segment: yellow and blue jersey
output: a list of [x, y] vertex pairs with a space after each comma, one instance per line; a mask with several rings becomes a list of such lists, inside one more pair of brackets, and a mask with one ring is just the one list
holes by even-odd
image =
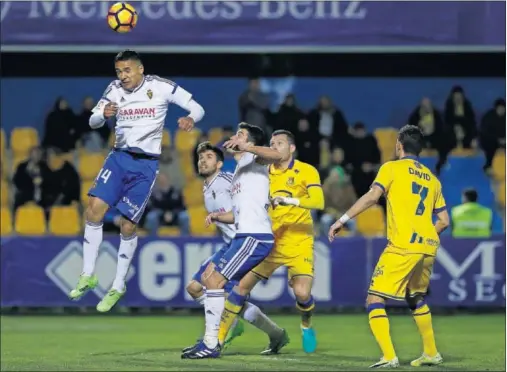
[[445, 201], [443, 197], [441, 183], [434, 174], [415, 157], [408, 156], [398, 160], [388, 162], [382, 165], [373, 184], [378, 186], [384, 191], [387, 202], [387, 236], [390, 246], [411, 253], [420, 253], [434, 256], [440, 243], [439, 238], [433, 223], [433, 213], [438, 213], [446, 208]]

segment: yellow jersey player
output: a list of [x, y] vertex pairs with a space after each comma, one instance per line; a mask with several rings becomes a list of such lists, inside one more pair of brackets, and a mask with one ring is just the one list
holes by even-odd
[[[441, 364], [443, 360], [436, 347], [430, 310], [425, 301], [433, 265], [439, 244], [439, 234], [449, 226], [449, 219], [439, 180], [432, 174], [430, 170], [419, 162], [417, 157], [421, 152], [423, 144], [423, 135], [419, 127], [407, 125], [399, 131], [396, 146], [396, 153], [399, 160], [388, 162], [381, 167], [370, 191], [361, 197], [329, 230], [329, 241], [333, 240], [336, 234], [348, 220], [358, 215], [377, 202], [384, 193], [387, 200], [387, 232], [388, 244], [380, 257], [372, 276], [367, 298], [367, 306], [370, 327], [383, 353], [382, 359], [370, 368], [381, 368], [398, 367], [399, 363], [391, 340], [389, 322], [385, 309], [385, 299], [406, 300], [412, 312], [423, 342], [424, 351], [421, 357], [411, 362], [412, 366], [434, 365]], [[433, 225], [433, 213], [438, 217]]]
[[[311, 209], [324, 209], [324, 197], [318, 171], [311, 165], [294, 159], [294, 154], [296, 150], [294, 134], [285, 130], [276, 130], [272, 135], [269, 146], [282, 154], [282, 159], [270, 165], [269, 172], [272, 207], [270, 211], [273, 233], [275, 237], [275, 245], [269, 256], [249, 273], [240, 281], [239, 286], [251, 291], [259, 281], [268, 279], [276, 269], [282, 266], [287, 266], [289, 283], [293, 290], [296, 298], [296, 306], [302, 314], [301, 322], [303, 350], [308, 353], [314, 352], [317, 344], [315, 333], [311, 325], [311, 318], [315, 303], [311, 293], [314, 271], [314, 254], [313, 250], [314, 238], [313, 222], [311, 214]], [[263, 354], [276, 354], [289, 341], [285, 334], [277, 338], [270, 338], [270, 344]]]

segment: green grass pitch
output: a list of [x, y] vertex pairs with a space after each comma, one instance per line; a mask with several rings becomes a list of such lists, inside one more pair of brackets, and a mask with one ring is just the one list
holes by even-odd
[[[48, 317], [8, 316], [1, 317], [1, 370], [90, 371], [94, 370], [139, 371], [159, 370], [182, 371], [200, 370], [204, 371], [251, 370], [265, 371], [304, 370], [364, 370], [381, 356], [369, 329], [366, 315], [318, 315], [313, 319], [319, 342], [317, 352], [311, 356], [302, 353], [298, 317], [293, 315], [272, 317], [275, 321], [287, 329], [291, 337], [291, 343], [277, 356], [260, 356], [259, 352], [267, 345], [267, 337], [246, 323], [246, 331], [224, 354], [220, 360], [180, 360], [180, 349], [192, 344], [201, 333], [203, 321], [199, 316], [167, 316], [52, 316]], [[427, 370], [472, 371], [484, 370], [495, 371], [505, 370], [505, 315], [474, 315], [434, 316], [434, 325], [438, 346], [445, 360], [443, 365]], [[398, 356], [404, 370], [417, 369], [409, 367], [410, 360], [419, 356], [421, 352], [421, 342], [412, 318], [408, 315], [392, 315], [391, 320], [391, 330]]]

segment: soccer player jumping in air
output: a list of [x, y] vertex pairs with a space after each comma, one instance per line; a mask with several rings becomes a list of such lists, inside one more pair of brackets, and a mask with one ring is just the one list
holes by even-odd
[[[449, 218], [442, 192], [441, 184], [428, 168], [421, 164], [417, 158], [422, 150], [424, 139], [419, 127], [407, 125], [399, 131], [396, 149], [398, 160], [385, 163], [380, 169], [370, 191], [361, 197], [329, 230], [329, 241], [333, 240], [336, 234], [348, 220], [355, 217], [376, 203], [383, 193], [387, 200], [387, 232], [388, 244], [380, 257], [372, 276], [367, 298], [367, 307], [370, 327], [383, 354], [379, 362], [373, 364], [370, 368], [383, 368], [398, 367], [399, 363], [390, 335], [390, 325], [385, 309], [385, 299], [407, 301], [422, 338], [424, 351], [421, 357], [412, 361], [411, 366], [439, 365], [443, 360], [436, 347], [430, 309], [425, 301], [435, 257], [440, 243], [439, 236], [449, 225]], [[433, 225], [433, 213], [438, 217]]]
[[204, 109], [193, 99], [191, 94], [173, 82], [153, 75], [144, 75], [144, 67], [136, 51], [127, 50], [118, 54], [115, 59], [115, 68], [118, 79], [111, 83], [94, 109], [89, 121], [91, 127], [95, 129], [103, 126], [108, 119], [116, 119], [115, 133], [116, 137], [114, 148], [107, 157], [92, 187], [88, 193], [89, 199], [85, 214], [86, 221], [83, 248], [83, 269], [76, 288], [70, 292], [69, 297], [74, 300], [78, 300], [88, 291], [96, 287], [98, 280], [94, 273], [99, 247], [103, 238], [102, 223], [104, 215], [109, 208], [114, 207], [122, 214], [121, 228], [121, 242], [119, 247], [116, 276], [110, 290], [97, 306], [99, 312], [108, 312], [126, 292], [125, 278], [137, 246], [136, 228], [150, 197], [158, 172], [158, 159], [161, 153], [161, 143], [165, 118], [170, 104], [175, 104], [188, 111], [189, 115], [178, 120], [179, 129], [190, 131], [204, 115]]

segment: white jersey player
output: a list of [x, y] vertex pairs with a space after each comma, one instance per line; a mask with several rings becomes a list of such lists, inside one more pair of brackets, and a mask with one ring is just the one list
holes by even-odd
[[97, 306], [97, 310], [101, 312], [109, 311], [125, 293], [125, 279], [137, 245], [136, 227], [146, 207], [158, 173], [158, 158], [161, 152], [161, 146], [164, 123], [169, 105], [174, 103], [188, 111], [189, 115], [178, 120], [179, 128], [189, 131], [204, 116], [204, 109], [193, 99], [191, 94], [171, 81], [154, 76], [144, 75], [144, 68], [138, 54], [133, 51], [127, 50], [118, 54], [115, 59], [115, 68], [118, 79], [111, 83], [94, 109], [89, 121], [92, 128], [99, 128], [109, 119], [116, 119], [116, 139], [114, 148], [108, 156], [93, 185], [88, 193], [90, 197], [85, 213], [86, 219], [83, 248], [83, 270], [76, 288], [69, 293], [70, 298], [76, 300], [95, 287], [98, 281], [94, 273], [95, 263], [103, 236], [102, 227], [103, 217], [109, 208], [114, 207], [122, 214], [121, 229], [121, 241], [118, 253], [117, 272], [111, 289]]
[[[224, 143], [224, 147], [234, 152], [237, 166], [233, 177], [231, 191], [233, 212], [221, 213], [212, 212], [207, 218], [205, 222], [235, 223], [236, 235], [229, 246], [213, 266], [207, 266], [202, 277], [202, 283], [206, 289], [204, 302], [206, 327], [204, 339], [182, 354], [182, 358], [189, 359], [215, 358], [219, 357], [227, 335], [237, 316], [243, 308], [249, 293], [243, 290], [240, 282], [243, 277], [267, 257], [273, 248], [274, 239], [268, 214], [269, 200], [269, 176], [266, 164], [281, 160], [281, 155], [278, 151], [262, 146], [265, 137], [262, 128], [242, 122], [235, 136]], [[224, 288], [227, 282], [239, 282], [229, 294], [226, 303], [224, 295]], [[281, 332], [276, 337], [277, 342], [282, 346], [288, 342], [285, 332]]]

